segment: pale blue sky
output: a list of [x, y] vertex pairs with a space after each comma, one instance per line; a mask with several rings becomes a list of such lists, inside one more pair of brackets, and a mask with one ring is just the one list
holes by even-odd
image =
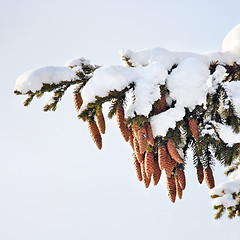
[[[13, 94], [15, 79], [24, 72], [32, 68], [45, 65], [62, 65], [70, 59], [81, 56], [91, 59], [93, 63], [101, 65], [121, 64], [118, 51], [123, 48], [138, 50], [143, 48], [162, 47], [172, 50], [202, 52], [220, 50], [223, 38], [239, 21], [240, 1], [176, 1], [124, 1], [59, 1], [9, 0], [1, 1], [0, 16], [0, 27], [1, 31], [0, 46], [1, 82], [0, 107], [1, 111], [0, 132], [0, 240], [65, 240], [72, 239], [98, 240], [167, 239], [191, 240], [209, 239], [215, 237], [220, 240], [227, 238], [234, 240], [238, 238], [239, 219], [228, 221], [225, 215], [221, 221], [212, 220], [214, 213], [206, 184], [199, 185], [190, 158], [187, 165], [187, 188], [183, 194], [183, 199], [172, 205], [167, 195], [165, 177], [160, 180], [161, 184], [146, 190], [138, 181], [135, 175], [130, 148], [121, 137], [115, 119], [107, 122], [107, 132], [103, 139], [103, 150], [99, 151], [91, 140], [87, 128], [76, 116], [71, 91], [66, 95], [55, 113], [44, 113], [41, 109], [46, 98], [34, 101], [27, 109], [22, 104], [25, 98]], [[216, 182], [219, 183], [225, 179], [222, 168], [217, 165]]]

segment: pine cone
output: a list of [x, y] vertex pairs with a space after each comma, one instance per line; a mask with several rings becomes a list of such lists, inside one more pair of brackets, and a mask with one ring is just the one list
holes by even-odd
[[134, 164], [137, 176], [139, 181], [142, 181], [142, 179], [141, 166], [136, 157], [135, 155], [134, 158]]
[[102, 112], [103, 111], [98, 111], [97, 110], [96, 115], [97, 124], [101, 133], [104, 134], [105, 132], [105, 121], [104, 116]]
[[99, 149], [103, 148], [102, 147], [102, 140], [101, 135], [97, 126], [96, 122], [91, 120], [89, 121], [88, 122], [88, 126], [90, 134], [93, 140], [98, 148]]
[[124, 121], [125, 120], [124, 115], [124, 110], [122, 106], [119, 106], [117, 110], [116, 114], [118, 125], [120, 129], [121, 133], [127, 143], [129, 139], [129, 135], [128, 128], [125, 124]]
[[160, 179], [161, 175], [161, 171], [159, 167], [158, 161], [154, 161], [153, 174], [153, 184], [155, 187], [158, 183]]
[[137, 121], [134, 121], [132, 125], [132, 129], [134, 133], [134, 134], [138, 139], [138, 133], [139, 127], [137, 123]]
[[178, 195], [179, 199], [182, 199], [182, 192], [183, 192], [182, 188], [181, 188], [178, 180], [176, 176], [175, 178], [175, 182], [177, 195]]
[[196, 141], [198, 141], [199, 137], [199, 131], [198, 126], [195, 120], [196, 119], [190, 118], [189, 119], [189, 124], [190, 130], [192, 134]]
[[80, 93], [75, 93], [74, 96], [74, 101], [75, 107], [77, 112], [79, 112], [80, 109], [82, 105], [83, 101]]
[[141, 127], [138, 131], [138, 138], [140, 153], [142, 153], [142, 154], [146, 151], [147, 143], [147, 138], [146, 129], [143, 127]]
[[167, 152], [167, 158], [166, 163], [165, 170], [167, 177], [170, 177], [172, 172], [173, 171], [176, 164], [176, 163]]
[[154, 158], [153, 152], [146, 152], [145, 157], [145, 162], [144, 160], [145, 166], [145, 171], [148, 178], [151, 178], [154, 168], [153, 170]]
[[136, 137], [135, 136], [133, 141], [134, 145], [134, 148], [137, 159], [139, 162], [139, 163], [143, 163], [144, 160], [143, 155], [144, 154], [141, 154], [139, 149], [139, 145], [138, 141]]
[[147, 136], [147, 140], [153, 147], [154, 145], [154, 140], [152, 130], [151, 125], [148, 121], [147, 123], [146, 121], [145, 126]]
[[197, 167], [197, 175], [199, 183], [202, 184], [204, 177], [203, 167], [202, 164], [199, 164]]
[[176, 199], [176, 187], [174, 177], [172, 174], [170, 177], [167, 177], [167, 183], [168, 195], [171, 201], [174, 203]]
[[154, 103], [154, 114], [156, 115], [162, 112], [166, 111], [167, 105], [165, 94], [162, 93], [161, 96], [161, 98], [157, 101]]
[[141, 171], [143, 180], [146, 188], [148, 188], [150, 184], [151, 180], [151, 178], [148, 178], [145, 171], [145, 166], [144, 162], [142, 163], [141, 164]]
[[186, 186], [186, 180], [184, 170], [180, 167], [178, 168], [177, 169], [177, 178], [179, 183], [182, 190], [184, 190]]
[[159, 144], [158, 149], [158, 161], [160, 169], [161, 170], [165, 169], [168, 158], [168, 153], [166, 148], [163, 144]]
[[176, 146], [172, 139], [169, 139], [167, 143], [167, 148], [169, 153], [174, 160], [179, 163], [184, 163], [178, 152], [176, 148]]
[[133, 143], [134, 137], [132, 131], [132, 129], [130, 128], [128, 128], [129, 132], [129, 142], [133, 150], [134, 150], [134, 141]]
[[205, 179], [207, 186], [211, 189], [215, 187], [215, 183], [213, 173], [211, 168], [210, 167], [209, 165], [205, 170]]

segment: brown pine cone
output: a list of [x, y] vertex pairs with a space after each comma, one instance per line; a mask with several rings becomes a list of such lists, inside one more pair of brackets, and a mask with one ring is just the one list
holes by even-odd
[[104, 116], [102, 112], [103, 111], [97, 111], [96, 114], [97, 126], [98, 124], [99, 129], [102, 134], [105, 134], [105, 121]]
[[165, 170], [167, 177], [170, 177], [172, 172], [173, 171], [176, 164], [176, 163], [167, 152], [167, 157]]
[[179, 163], [184, 163], [178, 152], [176, 148], [176, 146], [172, 139], [169, 139], [167, 143], [167, 148], [169, 153], [174, 160]]
[[138, 131], [138, 138], [140, 153], [142, 154], [146, 151], [147, 145], [147, 136], [146, 129], [144, 127], [140, 127], [140, 129]]
[[142, 177], [141, 166], [136, 157], [135, 155], [134, 158], [134, 164], [137, 176], [139, 181], [142, 181]]
[[139, 149], [139, 145], [138, 141], [136, 137], [135, 136], [133, 141], [134, 145], [134, 148], [137, 159], [139, 162], [139, 163], [143, 163], [144, 160], [143, 155], [144, 154], [141, 154]]
[[165, 169], [168, 158], [168, 153], [166, 148], [163, 144], [159, 144], [158, 149], [158, 161], [160, 169], [161, 170]]
[[182, 199], [182, 192], [183, 192], [182, 188], [181, 188], [178, 180], [176, 176], [175, 178], [175, 182], [177, 195], [178, 195], [179, 199]]
[[79, 112], [80, 107], [81, 108], [83, 101], [80, 93], [75, 93], [74, 96], [74, 101], [75, 107], [77, 112]]
[[205, 170], [205, 181], [208, 187], [211, 189], [215, 187], [215, 183], [213, 173], [211, 168], [210, 167], [209, 165]]
[[102, 147], [102, 140], [101, 135], [97, 126], [96, 122], [91, 120], [88, 121], [88, 126], [90, 134], [93, 140], [98, 148], [99, 149], [103, 148]]
[[132, 129], [134, 133], [134, 134], [138, 139], [138, 133], [139, 127], [136, 120], [135, 120], [132, 125]]
[[153, 147], [154, 145], [154, 140], [152, 130], [151, 125], [148, 121], [147, 123], [146, 121], [145, 126], [147, 136], [147, 140]]
[[189, 119], [189, 124], [190, 130], [192, 134], [196, 141], [198, 141], [199, 137], [199, 131], [198, 126], [195, 120], [196, 119], [190, 118]]
[[199, 183], [202, 184], [204, 177], [203, 167], [202, 164], [199, 164], [197, 167], [197, 175]]
[[151, 178], [148, 178], [145, 171], [145, 166], [144, 162], [142, 163], [141, 164], [141, 171], [143, 180], [146, 188], [148, 188], [150, 184], [151, 180]]
[[153, 174], [153, 184], [155, 187], [158, 183], [160, 179], [161, 175], [161, 171], [159, 167], [158, 161], [154, 161]]
[[127, 143], [129, 139], [129, 133], [128, 128], [125, 124], [124, 121], [125, 119], [124, 114], [124, 110], [122, 106], [118, 106], [116, 114], [118, 125], [120, 129], [121, 133]]
[[186, 186], [186, 180], [184, 171], [182, 167], [178, 167], [180, 168], [177, 168], [177, 178], [179, 183], [182, 190], [184, 190]]
[[152, 174], [153, 174], [154, 158], [153, 152], [146, 152], [145, 157], [145, 162], [144, 160], [145, 166], [145, 171], [148, 178], [151, 178]]
[[171, 201], [174, 203], [176, 199], [176, 187], [174, 177], [172, 174], [170, 177], [167, 177], [167, 183], [168, 195]]
[[134, 137], [132, 131], [132, 129], [130, 128], [128, 128], [129, 132], [129, 142], [133, 150], [134, 150], [134, 141], [133, 143]]
[[161, 96], [161, 98], [157, 101], [154, 103], [154, 114], [156, 115], [162, 112], [166, 111], [167, 105], [165, 94], [162, 93]]

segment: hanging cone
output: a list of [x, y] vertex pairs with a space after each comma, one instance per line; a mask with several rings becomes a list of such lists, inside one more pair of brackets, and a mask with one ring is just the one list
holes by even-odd
[[153, 152], [146, 152], [145, 157], [145, 171], [148, 178], [152, 178], [151, 177], [153, 173], [154, 157]]
[[184, 171], [182, 167], [178, 167], [180, 168], [177, 168], [177, 178], [179, 183], [182, 190], [184, 190], [186, 186], [186, 180]]
[[195, 120], [196, 119], [190, 118], [189, 119], [189, 124], [190, 130], [192, 134], [196, 141], [198, 141], [199, 137], [199, 131], [198, 126]]
[[158, 183], [160, 179], [161, 175], [161, 171], [159, 167], [158, 161], [154, 161], [153, 174], [153, 184], [155, 187]]
[[181, 188], [178, 180], [176, 176], [175, 178], [175, 182], [177, 195], [178, 195], [179, 199], [182, 199], [182, 192], [183, 192], [182, 188]]
[[167, 177], [167, 183], [168, 195], [171, 201], [174, 203], [176, 199], [176, 187], [174, 177], [172, 174], [170, 177]]
[[146, 129], [143, 127], [141, 127], [138, 131], [138, 138], [140, 153], [142, 153], [142, 154], [146, 151], [147, 143], [147, 138]]
[[146, 121], [145, 126], [147, 136], [147, 140], [153, 147], [154, 145], [154, 140], [152, 130], [151, 125], [148, 121], [147, 123]]
[[158, 149], [158, 161], [160, 170], [161, 170], [165, 169], [168, 157], [167, 155], [168, 155], [166, 147], [162, 144], [159, 144]]
[[141, 181], [142, 181], [142, 179], [141, 166], [136, 157], [135, 155], [134, 157], [134, 164], [137, 176], [138, 180]]
[[75, 107], [77, 112], [79, 112], [80, 107], [81, 108], [83, 101], [80, 93], [75, 93], [74, 96], [74, 101]]
[[132, 129], [130, 128], [128, 128], [129, 132], [129, 142], [133, 150], [134, 150], [134, 142], [133, 141], [134, 137], [132, 131]]
[[205, 179], [207, 186], [211, 189], [215, 187], [215, 183], [213, 173], [211, 168], [210, 167], [209, 165], [205, 170]]
[[102, 112], [103, 111], [97, 111], [96, 114], [97, 126], [98, 124], [99, 129], [102, 134], [105, 134], [105, 121], [104, 116]]
[[139, 163], [143, 163], [144, 160], [143, 155], [144, 154], [141, 154], [139, 149], [139, 145], [138, 141], [136, 137], [135, 136], [133, 141], [134, 145], [134, 148], [137, 159], [139, 162]]
[[167, 152], [167, 158], [166, 163], [165, 170], [167, 177], [170, 177], [172, 172], [173, 171], [176, 164], [176, 163]]
[[127, 143], [129, 139], [129, 135], [128, 128], [125, 124], [124, 121], [125, 120], [124, 115], [124, 110], [122, 106], [118, 106], [116, 114], [118, 125], [120, 129], [121, 133]]
[[197, 175], [199, 183], [202, 184], [204, 177], [203, 167], [202, 164], [199, 164], [197, 167]]
[[134, 135], [138, 137], [137, 135], [138, 133], [139, 127], [136, 120], [134, 122], [133, 120], [132, 129], [134, 133]]
[[166, 111], [167, 105], [166, 98], [164, 93], [162, 93], [161, 96], [161, 98], [157, 101], [154, 103], [154, 114], [156, 115], [162, 112]]
[[88, 120], [88, 126], [90, 134], [93, 140], [98, 148], [99, 149], [103, 148], [102, 147], [102, 140], [101, 135], [95, 121], [90, 120], [89, 122]]
[[174, 160], [179, 163], [184, 163], [178, 152], [176, 148], [176, 146], [172, 139], [169, 139], [167, 143], [167, 148], [169, 153]]
[[151, 178], [148, 178], [145, 171], [145, 166], [144, 162], [142, 163], [141, 164], [141, 171], [143, 180], [146, 188], [148, 188], [150, 184], [151, 180]]

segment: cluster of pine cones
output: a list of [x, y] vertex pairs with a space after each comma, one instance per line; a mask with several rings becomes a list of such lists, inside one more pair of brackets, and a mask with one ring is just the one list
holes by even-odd
[[[125, 122], [124, 110], [122, 106], [118, 106], [116, 114], [118, 125], [122, 135], [126, 142], [129, 142], [134, 152], [134, 164], [138, 180], [143, 181], [146, 188], [148, 188], [152, 180], [154, 186], [157, 185], [160, 179], [162, 171], [165, 170], [167, 178], [167, 183], [168, 195], [171, 201], [174, 203], [177, 195], [180, 200], [181, 198], [186, 185], [186, 180], [183, 165], [184, 162], [179, 153], [173, 140], [169, 139], [166, 145], [161, 143], [156, 147], [153, 136], [151, 126], [149, 122], [145, 122], [144, 126], [139, 126], [135, 120], [131, 126], [127, 126]], [[96, 123], [93, 119], [88, 121], [88, 126], [90, 134], [98, 149], [102, 149], [102, 139], [101, 134], [105, 134], [105, 122], [104, 117], [100, 109], [96, 111]], [[197, 174], [199, 183], [202, 183], [205, 175], [205, 180], [209, 188], [214, 188], [214, 179], [211, 167], [209, 166], [204, 170], [203, 166], [200, 163], [197, 167]], [[161, 99], [155, 104], [154, 109], [155, 115], [166, 110], [166, 102], [164, 94]], [[189, 126], [194, 138], [198, 140], [199, 136], [199, 132], [197, 124], [195, 120], [191, 118], [189, 121]], [[82, 99], [80, 93], [75, 93], [74, 100], [76, 109], [78, 112], [82, 104]]]

